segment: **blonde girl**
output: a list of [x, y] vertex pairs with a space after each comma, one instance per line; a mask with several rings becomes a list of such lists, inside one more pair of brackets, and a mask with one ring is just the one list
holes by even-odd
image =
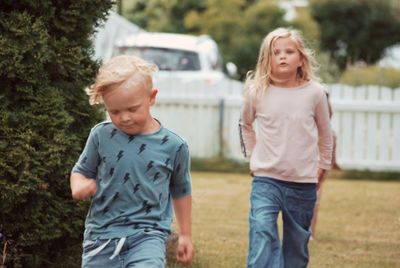
[[[240, 123], [240, 131], [241, 143], [245, 157], [249, 161], [252, 176], [251, 207], [249, 215], [249, 248], [247, 267], [262, 268], [285, 267], [289, 268], [306, 267], [309, 261], [308, 244], [310, 234], [309, 230], [319, 181], [330, 168], [332, 152], [332, 139], [329, 121], [329, 110], [325, 92], [315, 73], [316, 63], [311, 52], [307, 47], [300, 32], [290, 28], [278, 28], [267, 35], [262, 42], [255, 70], [248, 75]], [[278, 235], [277, 218], [279, 213], [282, 213], [283, 225], [283, 236], [281, 242]], [[257, 121], [257, 134], [252, 125]]]

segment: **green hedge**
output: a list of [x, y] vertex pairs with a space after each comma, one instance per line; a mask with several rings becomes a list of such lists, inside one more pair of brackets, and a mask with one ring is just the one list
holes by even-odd
[[[6, 259], [6, 267], [61, 267], [64, 262], [66, 267], [79, 266], [80, 260], [75, 258], [81, 251], [75, 247], [80, 243], [83, 229], [83, 220], [86, 213], [87, 203], [72, 202], [69, 186], [69, 173], [81, 150], [91, 126], [102, 118], [102, 114], [89, 105], [84, 90], [93, 80], [99, 64], [91, 59], [93, 52], [90, 39], [95, 26], [106, 17], [108, 11], [111, 7], [111, 1], [91, 0], [68, 1], [60, 0], [43, 0], [39, 1], [23, 0], [2, 0], [0, 6], [0, 79], [1, 83], [0, 104], [0, 231], [5, 237], [0, 243], [0, 260]], [[75, 256], [70, 260], [65, 257], [67, 254]]]
[[342, 75], [340, 79], [340, 83], [346, 84], [354, 86], [369, 85], [379, 85], [391, 88], [400, 88], [400, 69], [390, 68], [387, 67], [385, 68], [373, 65], [374, 66], [362, 67], [349, 67]]

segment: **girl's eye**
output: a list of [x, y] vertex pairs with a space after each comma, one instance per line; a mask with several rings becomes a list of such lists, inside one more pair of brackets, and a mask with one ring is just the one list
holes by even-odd
[[130, 112], [134, 112], [138, 109], [134, 108], [129, 108], [128, 111]]

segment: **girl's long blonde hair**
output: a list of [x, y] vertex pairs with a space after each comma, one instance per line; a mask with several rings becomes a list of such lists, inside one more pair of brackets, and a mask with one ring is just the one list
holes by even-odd
[[247, 94], [254, 90], [257, 92], [253, 92], [258, 96], [262, 95], [270, 85], [279, 80], [272, 75], [271, 62], [271, 56], [273, 52], [273, 44], [278, 38], [289, 37], [295, 42], [302, 59], [302, 66], [297, 69], [297, 79], [305, 81], [313, 80], [320, 81], [320, 79], [316, 74], [318, 67], [316, 60], [315, 60], [313, 51], [307, 47], [304, 39], [300, 31], [290, 28], [278, 28], [271, 32], [264, 38], [260, 48], [258, 59], [255, 70], [253, 71], [249, 71], [246, 78], [245, 87], [245, 94]]

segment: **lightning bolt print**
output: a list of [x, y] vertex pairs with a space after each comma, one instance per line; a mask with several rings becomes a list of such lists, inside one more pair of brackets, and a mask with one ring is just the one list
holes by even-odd
[[154, 182], [159, 178], [160, 172], [156, 172], [153, 178], [153, 182]]
[[113, 197], [112, 200], [114, 201], [119, 198], [119, 192], [116, 192]]
[[129, 136], [129, 140], [128, 143], [129, 143], [135, 139], [135, 136]]
[[146, 200], [144, 201], [143, 202], [143, 206], [142, 208], [146, 211], [146, 215], [150, 213], [152, 208], [152, 207], [149, 203], [148, 205], [148, 201]]
[[167, 135], [165, 135], [162, 139], [161, 145], [165, 144], [168, 140], [169, 136]]
[[139, 190], [140, 186], [140, 184], [136, 184], [134, 187], [133, 192], [135, 193]]
[[175, 152], [180, 152], [180, 151], [182, 148], [184, 144], [182, 143], [179, 147], [177, 151]]
[[108, 206], [106, 206], [103, 210], [103, 212], [102, 210], [103, 215], [107, 213], [109, 210]]
[[164, 164], [165, 164], [165, 168], [166, 167], [169, 165], [170, 159], [171, 158], [167, 158]]
[[117, 131], [118, 130], [114, 128], [111, 133], [110, 138], [111, 139], [116, 135]]
[[141, 146], [140, 146], [138, 154], [142, 153], [146, 148], [146, 144], [141, 144]]
[[122, 150], [120, 150], [117, 156], [117, 162], [123, 157], [124, 153], [124, 151]]
[[147, 169], [146, 172], [148, 172], [152, 167], [153, 169], [153, 163], [155, 162], [151, 160], [147, 165]]
[[130, 178], [130, 174], [128, 173], [126, 173], [123, 180], [124, 180], [123, 184], [125, 184]]

